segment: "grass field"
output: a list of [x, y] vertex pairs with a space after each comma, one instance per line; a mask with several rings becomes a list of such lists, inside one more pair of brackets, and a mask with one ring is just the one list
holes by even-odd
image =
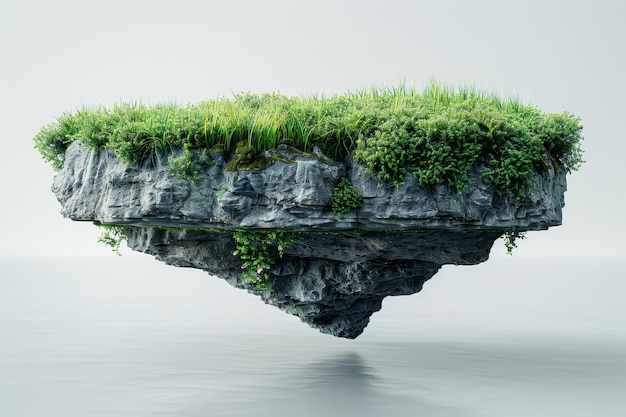
[[433, 81], [421, 91], [402, 85], [393, 88], [377, 87], [331, 96], [288, 97], [277, 93], [258, 95], [248, 93], [182, 106], [167, 104], [149, 106], [139, 103], [122, 103], [109, 108], [86, 108], [62, 115], [53, 123], [43, 127], [34, 139], [36, 147], [57, 170], [62, 168], [65, 151], [73, 141], [79, 140], [92, 150], [111, 149], [122, 159], [131, 163], [141, 163], [159, 153], [168, 153], [175, 149], [215, 149], [234, 154], [237, 147], [255, 155], [284, 143], [309, 153], [316, 145], [328, 156], [340, 160], [350, 154], [381, 179], [397, 184], [402, 182], [407, 172], [414, 173], [422, 185], [444, 184], [460, 191], [466, 186], [469, 168], [478, 163], [484, 166], [483, 173], [499, 190], [512, 189], [522, 196], [533, 173], [549, 166], [570, 171], [578, 168], [582, 162], [581, 137], [582, 126], [578, 118], [568, 113], [544, 114], [535, 106], [471, 87], [450, 87]]

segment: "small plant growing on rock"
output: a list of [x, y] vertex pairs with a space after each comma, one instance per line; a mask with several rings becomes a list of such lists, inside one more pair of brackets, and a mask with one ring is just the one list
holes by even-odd
[[206, 149], [195, 152], [191, 150], [188, 146], [184, 146], [182, 155], [175, 157], [171, 155], [168, 159], [171, 175], [177, 178], [193, 182], [196, 182], [199, 172], [211, 165], [212, 161]]
[[291, 234], [281, 231], [261, 232], [239, 230], [233, 233], [233, 237], [236, 243], [236, 249], [233, 253], [234, 256], [239, 256], [242, 261], [242, 277], [246, 280], [254, 284], [254, 289], [259, 291], [270, 290], [269, 283], [269, 272], [275, 261], [274, 257], [270, 253], [269, 247], [273, 246], [277, 247], [278, 255], [282, 258], [284, 249], [295, 242], [295, 238]]
[[341, 217], [349, 212], [357, 210], [362, 207], [363, 201], [361, 196], [356, 188], [351, 184], [350, 180], [346, 178], [342, 178], [334, 188], [332, 206], [332, 211], [336, 216]]
[[98, 238], [98, 242], [110, 247], [113, 252], [120, 256], [121, 256], [119, 249], [121, 244], [126, 238], [123, 226], [107, 225], [96, 223], [95, 224], [103, 230], [101, 236]]
[[507, 252], [507, 254], [512, 255], [513, 250], [517, 247], [517, 240], [523, 240], [526, 236], [526, 232], [505, 232], [502, 236]]

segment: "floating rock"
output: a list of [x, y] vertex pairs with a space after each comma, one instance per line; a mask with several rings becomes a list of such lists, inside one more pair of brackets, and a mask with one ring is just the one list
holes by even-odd
[[[62, 214], [70, 219], [122, 226], [129, 248], [147, 253], [168, 264], [201, 269], [260, 296], [268, 303], [297, 316], [314, 328], [339, 337], [354, 338], [361, 333], [386, 296], [414, 294], [445, 264], [469, 265], [487, 261], [492, 244], [503, 232], [541, 230], [561, 224], [566, 186], [565, 171], [549, 168], [535, 175], [527, 198], [520, 200], [511, 192], [498, 193], [482, 176], [480, 165], [472, 168], [470, 184], [462, 193], [443, 186], [421, 187], [413, 175], [408, 174], [401, 186], [385, 185], [350, 158], [343, 163], [329, 160], [322, 155], [290, 154], [284, 149], [268, 157], [275, 162], [260, 171], [226, 172], [223, 154], [212, 154], [213, 164], [201, 171], [195, 183], [172, 177], [166, 156], [155, 157], [141, 165], [126, 164], [109, 151], [92, 152], [76, 141], [67, 149], [64, 168], [55, 176], [53, 190], [62, 205]], [[242, 260], [232, 254], [236, 247], [232, 232], [239, 229], [289, 232], [295, 243], [280, 249], [274, 243], [267, 248], [274, 262], [269, 271], [268, 289], [262, 289], [242, 276]], [[340, 217], [334, 215], [331, 209], [334, 185], [347, 176], [364, 200], [361, 209]]]

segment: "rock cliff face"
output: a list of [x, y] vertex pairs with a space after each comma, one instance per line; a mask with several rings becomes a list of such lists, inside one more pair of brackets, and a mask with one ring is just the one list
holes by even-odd
[[[355, 338], [363, 331], [372, 313], [380, 309], [384, 296], [413, 294], [445, 264], [475, 264], [487, 260], [492, 243], [505, 231], [539, 230], [560, 224], [566, 186], [565, 172], [551, 169], [535, 176], [529, 198], [519, 201], [510, 193], [499, 194], [480, 176], [480, 166], [472, 170], [472, 184], [461, 194], [442, 186], [425, 188], [419, 186], [412, 175], [407, 175], [404, 185], [397, 187], [383, 184], [352, 161], [341, 163], [330, 161], [322, 156], [303, 155], [288, 149], [277, 150], [270, 156], [275, 162], [266, 169], [256, 172], [226, 172], [224, 157], [218, 153], [212, 155], [213, 164], [201, 172], [196, 183], [172, 178], [166, 157], [158, 157], [139, 166], [122, 163], [110, 151], [90, 152], [75, 141], [66, 152], [65, 166], [54, 179], [53, 190], [62, 205], [62, 214], [71, 219], [123, 225], [129, 247], [152, 255], [168, 264], [198, 268], [228, 281], [232, 285], [261, 295], [266, 302], [297, 316], [320, 331], [342, 337]], [[241, 229], [279, 229], [293, 232], [295, 243], [285, 248], [281, 257], [276, 246], [269, 247], [275, 262], [270, 271], [269, 290], [258, 290], [242, 276], [240, 259], [232, 255], [235, 245], [231, 231]], [[363, 198], [363, 208], [339, 218], [331, 212], [334, 184], [347, 176]]]
[[[539, 230], [561, 224], [561, 213], [566, 185], [564, 172], [551, 170], [535, 177], [529, 198], [519, 202], [511, 192], [500, 195], [481, 176], [478, 167], [473, 170], [472, 184], [461, 194], [443, 186], [424, 188], [419, 186], [414, 176], [407, 175], [404, 185], [397, 187], [382, 183], [355, 163], [337, 163], [306, 155], [294, 155], [287, 151], [275, 157], [281, 159], [264, 170], [256, 172], [243, 171], [225, 172], [223, 155], [217, 153], [212, 155], [215, 163], [200, 174], [196, 183], [171, 177], [167, 157], [158, 157], [139, 166], [120, 162], [111, 151], [89, 152], [76, 141], [67, 150], [65, 167], [55, 176], [53, 190], [62, 205], [62, 214], [73, 220], [99, 221], [103, 223], [184, 227], [285, 229], [305, 231], [376, 230], [405, 230], [426, 228], [508, 230]], [[338, 218], [331, 211], [334, 184], [344, 176], [348, 176], [363, 198], [363, 207], [357, 212]]]

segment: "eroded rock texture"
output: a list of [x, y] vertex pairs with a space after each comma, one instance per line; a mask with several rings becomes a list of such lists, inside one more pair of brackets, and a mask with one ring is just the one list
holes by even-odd
[[261, 295], [266, 302], [300, 318], [304, 322], [325, 333], [348, 338], [356, 338], [367, 325], [371, 314], [379, 310], [384, 298], [391, 295], [409, 295], [420, 291], [424, 282], [433, 276], [443, 264], [468, 265], [486, 261], [493, 241], [499, 237], [500, 232], [434, 230], [417, 232], [318, 233], [295, 233], [296, 242], [284, 250], [282, 258], [275, 247], [270, 249], [276, 262], [270, 272], [270, 291], [256, 291], [254, 285], [242, 278], [241, 261], [233, 255], [235, 243], [230, 233], [195, 230], [158, 229], [149, 227], [125, 227], [129, 245], [132, 249], [147, 253], [170, 265], [198, 268], [226, 280], [233, 286]]
[[[472, 228], [510, 230], [538, 230], [561, 224], [563, 198], [566, 187], [565, 172], [548, 169], [534, 178], [529, 198], [520, 201], [511, 193], [497, 194], [480, 174], [480, 166], [472, 170], [471, 184], [460, 193], [443, 186], [420, 187], [413, 175], [408, 174], [403, 185], [397, 187], [383, 183], [351, 161], [344, 163], [331, 162], [308, 155], [294, 155], [286, 151], [267, 169], [256, 172], [242, 171], [226, 172], [224, 158], [220, 153], [213, 154], [214, 164], [201, 172], [196, 183], [171, 177], [166, 155], [147, 161], [141, 166], [121, 162], [111, 151], [93, 152], [85, 150], [79, 142], [75, 142], [67, 149], [64, 169], [55, 176], [53, 190], [62, 205], [62, 214], [72, 219], [147, 226], [283, 229], [307, 231], [316, 230], [336, 231], [353, 229], [370, 230], [402, 230], [440, 227], [447, 228]], [[339, 218], [332, 213], [331, 206], [334, 187], [338, 180], [347, 176], [363, 197], [363, 208]]]
[[[480, 166], [473, 167], [471, 184], [460, 194], [443, 186], [421, 187], [410, 173], [400, 187], [383, 184], [350, 160], [340, 163], [318, 156], [306, 155], [287, 149], [277, 150], [270, 156], [275, 162], [266, 169], [256, 172], [226, 172], [223, 154], [212, 154], [213, 164], [200, 173], [195, 183], [172, 177], [166, 157], [157, 157], [141, 165], [130, 165], [119, 160], [110, 151], [90, 152], [76, 142], [67, 150], [64, 169], [55, 176], [53, 190], [62, 205], [62, 214], [70, 219], [123, 225], [129, 247], [150, 254], [171, 265], [198, 268], [226, 280], [232, 285], [260, 295], [266, 302], [300, 318], [309, 325], [332, 335], [354, 339], [361, 333], [386, 296], [413, 294], [445, 264], [476, 264], [487, 260], [492, 243], [505, 231], [539, 230], [560, 224], [566, 186], [565, 172], [549, 168], [535, 175], [528, 198], [519, 201], [512, 193], [496, 193], [480, 174]], [[270, 270], [270, 290], [260, 291], [242, 277], [241, 260], [232, 254], [236, 246], [231, 232], [236, 229], [284, 230], [294, 233], [297, 242], [285, 249], [282, 258], [275, 247], [269, 248], [276, 262]], [[339, 218], [331, 210], [334, 185], [347, 176], [363, 198], [363, 208]]]

